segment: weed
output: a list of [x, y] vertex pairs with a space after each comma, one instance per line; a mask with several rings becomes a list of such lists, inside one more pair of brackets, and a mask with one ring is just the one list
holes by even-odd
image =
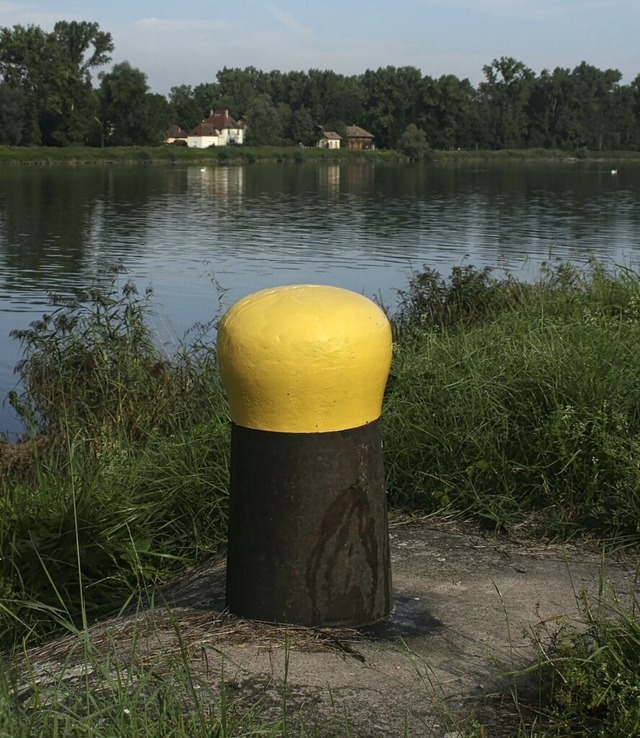
[[535, 725], [535, 735], [541, 738], [626, 738], [640, 734], [640, 686], [637, 673], [637, 664], [640, 657], [640, 625], [637, 618], [638, 601], [635, 593], [626, 598], [604, 593], [594, 602], [584, 593], [579, 593], [578, 603], [581, 614], [577, 622], [571, 625], [566, 622], [551, 628], [545, 623], [533, 631], [531, 637], [536, 650], [536, 657], [529, 667], [516, 675], [515, 695], [517, 699], [521, 724], [517, 735], [529, 735], [529, 729]]

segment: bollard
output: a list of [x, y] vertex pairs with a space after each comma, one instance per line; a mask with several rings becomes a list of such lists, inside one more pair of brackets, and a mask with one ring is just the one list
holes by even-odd
[[222, 379], [228, 396], [232, 423], [226, 602], [230, 611], [240, 616], [264, 621], [325, 627], [334, 626], [359, 627], [386, 617], [392, 609], [391, 576], [380, 419], [383, 395], [391, 361], [392, 346], [390, 325], [382, 309], [360, 294], [334, 287], [314, 285], [292, 285], [259, 291], [235, 303], [224, 316], [218, 328], [217, 353]]

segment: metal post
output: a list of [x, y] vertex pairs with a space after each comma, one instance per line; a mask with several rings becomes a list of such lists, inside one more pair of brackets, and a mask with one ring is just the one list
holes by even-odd
[[219, 325], [217, 346], [219, 366], [229, 400], [232, 422], [231, 472], [227, 572], [227, 607], [237, 615], [261, 620], [319, 626], [362, 626], [387, 616], [392, 608], [391, 578], [380, 422], [383, 395], [391, 360], [391, 330], [384, 311], [362, 295], [330, 286], [294, 285], [259, 291], [239, 301], [228, 311]]

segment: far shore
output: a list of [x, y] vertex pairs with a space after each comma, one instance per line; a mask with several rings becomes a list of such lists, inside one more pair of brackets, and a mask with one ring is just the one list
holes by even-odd
[[[204, 164], [215, 165], [267, 163], [306, 162], [349, 163], [405, 163], [410, 161], [407, 157], [394, 150], [331, 150], [291, 146], [273, 147], [219, 147], [203, 149], [169, 146], [145, 147], [111, 147], [99, 148], [78, 146], [61, 148], [49, 147], [18, 147], [0, 146], [0, 165], [28, 165], [135, 164]], [[571, 151], [544, 149], [505, 149], [497, 150], [430, 150], [423, 160], [423, 164], [474, 164], [485, 161], [511, 163], [542, 162], [553, 162], [571, 164], [590, 162], [608, 163], [615, 167], [622, 162], [640, 162], [640, 151]]]

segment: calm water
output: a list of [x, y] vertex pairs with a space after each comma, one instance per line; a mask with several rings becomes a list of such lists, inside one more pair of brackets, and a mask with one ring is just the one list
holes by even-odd
[[[398, 288], [404, 287], [411, 272], [427, 264], [446, 274], [454, 264], [490, 265], [533, 279], [542, 262], [555, 259], [587, 260], [589, 255], [634, 268], [640, 266], [640, 165], [620, 166], [616, 177], [606, 165], [582, 163], [573, 165], [486, 165], [474, 168], [352, 165], [256, 165], [247, 167], [137, 166], [61, 168], [7, 167], [0, 169], [0, 403], [16, 381], [12, 370], [19, 356], [19, 347], [8, 331], [23, 327], [47, 310], [47, 294], [90, 284], [104, 267], [120, 262], [139, 288], [154, 287], [160, 340], [170, 344], [195, 322], [209, 320], [243, 295], [259, 288], [294, 282], [334, 284], [377, 297], [392, 306]], [[0, 407], [0, 430], [16, 434], [18, 426], [6, 404]]]

